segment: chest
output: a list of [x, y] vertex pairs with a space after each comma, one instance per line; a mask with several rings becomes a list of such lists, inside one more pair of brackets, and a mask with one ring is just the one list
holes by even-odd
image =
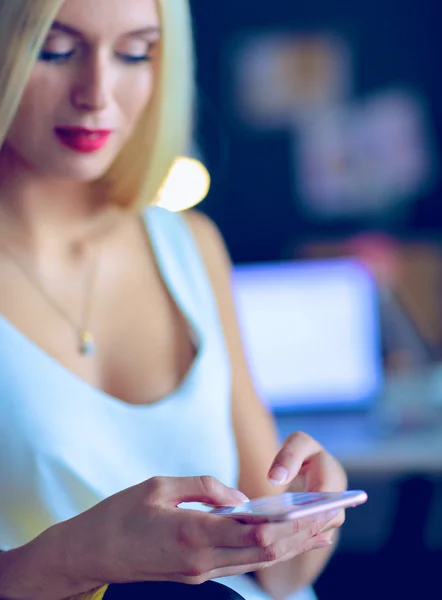
[[[163, 279], [151, 250], [145, 239], [138, 234], [118, 240], [104, 252], [98, 265], [93, 283], [85, 286], [84, 273], [70, 272], [46, 282], [45, 293], [28, 277], [4, 258], [0, 262], [0, 312], [30, 344], [37, 346], [43, 353], [53, 358], [70, 372], [89, 384], [129, 404], [149, 404], [157, 402], [177, 388], [191, 368], [197, 352], [199, 342], [185, 309]], [[79, 330], [86, 326], [93, 337], [95, 352], [91, 357], [79, 353]], [[82, 323], [82, 309], [86, 303], [89, 307], [86, 323]]]
[[[0, 530], [2, 543], [11, 548], [24, 543], [54, 523], [72, 517], [113, 493], [156, 475], [183, 476], [210, 474], [232, 487], [236, 484], [238, 472], [236, 445], [231, 422], [230, 398], [231, 386], [229, 361], [216, 310], [212, 306], [209, 287], [199, 268], [187, 270], [187, 255], [179, 257], [175, 272], [163, 263], [161, 271], [149, 245], [133, 230], [103, 256], [92, 291], [90, 327], [96, 343], [96, 355], [86, 358], [77, 353], [74, 327], [60, 316], [28, 281], [9, 264], [0, 262], [0, 438], [3, 442], [0, 457], [0, 481], [7, 482], [6, 493], [0, 494]], [[81, 279], [62, 273], [52, 283], [51, 292], [71, 314], [77, 314], [81, 297]]]
[[89, 508], [110, 495], [154, 476], [193, 476], [209, 474], [231, 486], [237, 485], [238, 465], [230, 412], [230, 374], [223, 344], [214, 339], [204, 345], [183, 385], [162, 401], [151, 405], [133, 406], [122, 402], [91, 386], [56, 363], [35, 346], [27, 345], [17, 332], [0, 318], [0, 438], [3, 444], [0, 459], [0, 480], [8, 483], [0, 496], [0, 530], [3, 542], [10, 548], [25, 543], [56, 522], [65, 520]]

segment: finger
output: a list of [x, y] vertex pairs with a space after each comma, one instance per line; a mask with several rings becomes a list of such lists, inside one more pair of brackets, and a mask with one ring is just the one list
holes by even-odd
[[282, 559], [286, 551], [286, 547], [285, 540], [291, 540], [291, 547], [293, 552], [301, 554], [304, 550], [309, 535], [305, 532], [301, 532], [296, 535], [296, 542], [294, 542], [294, 535], [290, 538], [286, 538], [282, 541], [260, 547], [240, 548], [236, 549], [226, 548], [216, 548], [213, 563], [216, 568], [241, 567], [253, 565], [265, 565], [271, 563], [277, 562]]
[[290, 519], [280, 522], [247, 522], [243, 523], [232, 518], [215, 515], [207, 515], [207, 521], [201, 521], [200, 540], [203, 536], [206, 546], [225, 547], [245, 547], [269, 545], [282, 539], [290, 537], [302, 531], [307, 531], [311, 536], [332, 531], [342, 526], [345, 519], [345, 510], [334, 509], [311, 516], [298, 519]]
[[[333, 545], [333, 541], [330, 539], [329, 534], [320, 534], [306, 540], [303, 547], [303, 553], [309, 552], [313, 550], [328, 548]], [[283, 560], [289, 560], [300, 554], [298, 548], [288, 543], [288, 548]]]
[[309, 531], [311, 528], [308, 523], [304, 523], [296, 520], [288, 520], [283, 522], [273, 523], [245, 524], [237, 523], [237, 528], [232, 532], [233, 538], [227, 538], [229, 532], [223, 527], [218, 538], [219, 543], [216, 544], [217, 547], [264, 547], [272, 544], [282, 539], [290, 537], [304, 530]]
[[[311, 457], [302, 469], [304, 475], [305, 487], [305, 491], [312, 492], [344, 491], [347, 487], [347, 478], [345, 472], [340, 464], [332, 455], [327, 452], [323, 451]], [[329, 484], [330, 478], [330, 474], [333, 474], [333, 483]]]
[[196, 477], [162, 477], [154, 478], [148, 481], [149, 491], [154, 500], [172, 506], [176, 506], [183, 502], [190, 502], [194, 501], [209, 504], [213, 506], [233, 506], [250, 501], [247, 497], [239, 491], [226, 486], [213, 477], [207, 476], [200, 476]]
[[297, 521], [287, 521], [275, 523], [242, 523], [230, 517], [208, 514], [198, 521], [198, 539], [202, 540], [202, 543], [208, 547], [229, 548], [244, 548], [261, 547], [272, 543], [280, 539], [291, 536], [303, 529], [308, 529], [308, 525]]
[[308, 462], [308, 468], [304, 469], [305, 487], [305, 492], [312, 492], [331, 491], [327, 489], [327, 483], [331, 460], [329, 460], [329, 455], [324, 452], [320, 452], [311, 457]]
[[261, 549], [231, 550], [222, 550], [219, 554], [216, 560], [217, 566], [214, 570], [210, 571], [209, 578], [213, 578], [245, 573], [254, 571], [258, 571], [284, 561], [289, 560], [295, 557], [315, 549], [321, 549], [330, 547], [333, 543], [324, 533], [310, 538], [305, 532], [294, 537], [285, 538], [276, 544], [271, 545]]
[[274, 460], [268, 474], [269, 481], [276, 485], [282, 485], [288, 483], [297, 476], [306, 460], [322, 451], [322, 448], [318, 442], [303, 432], [295, 432], [286, 439]]
[[208, 547], [229, 548], [266, 547], [279, 542], [284, 539], [292, 538], [303, 531], [306, 537], [312, 537], [322, 532], [332, 520], [337, 518], [338, 511], [334, 510], [312, 517], [308, 517], [297, 520], [288, 520], [276, 523], [251, 524], [242, 524], [234, 521], [229, 518], [212, 515], [207, 515], [207, 519], [201, 521], [201, 533], [206, 536], [205, 541]]
[[[243, 524], [248, 525], [273, 524], [290, 523], [296, 523], [299, 530], [309, 527], [309, 524], [323, 518], [323, 516], [329, 512], [325, 506], [322, 511], [309, 516], [303, 516], [299, 518], [295, 518], [297, 513], [293, 512], [279, 518], [277, 515], [266, 515], [264, 514], [260, 515], [246, 514], [230, 515], [229, 518]], [[338, 511], [329, 511], [336, 516]]]
[[319, 534], [312, 537], [307, 537], [300, 543], [298, 538], [292, 537], [283, 539], [278, 543], [280, 555], [276, 561], [270, 564], [263, 566], [270, 566], [279, 562], [283, 562], [315, 549], [321, 549], [330, 547], [333, 543], [330, 539], [329, 535], [325, 534]]
[[328, 532], [333, 531], [339, 528], [344, 524], [345, 520], [345, 510], [341, 509], [336, 516], [336, 517], [329, 521], [321, 531], [321, 533], [325, 533]]
[[[200, 580], [206, 580], [258, 571], [311, 550], [329, 547], [333, 543], [326, 534], [311, 535], [307, 530], [284, 539], [275, 544], [271, 544], [266, 547], [237, 549], [229, 548], [217, 548], [211, 551], [210, 561], [214, 567], [203, 574]], [[193, 577], [180, 577], [181, 581], [191, 583], [195, 582]]]

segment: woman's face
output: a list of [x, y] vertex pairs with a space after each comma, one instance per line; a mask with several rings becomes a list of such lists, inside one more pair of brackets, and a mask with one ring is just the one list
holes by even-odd
[[67, 178], [80, 181], [92, 181], [105, 173], [132, 132], [152, 93], [158, 60], [159, 20], [155, 0], [65, 0], [50, 31], [21, 100], [19, 108], [6, 140], [4, 150], [16, 158], [24, 165], [40, 175]]

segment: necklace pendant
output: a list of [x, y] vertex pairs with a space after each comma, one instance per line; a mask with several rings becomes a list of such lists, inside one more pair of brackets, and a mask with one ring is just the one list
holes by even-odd
[[87, 330], [83, 330], [80, 332], [79, 347], [79, 351], [81, 355], [88, 356], [92, 356], [95, 352], [95, 346], [94, 339], [91, 333]]

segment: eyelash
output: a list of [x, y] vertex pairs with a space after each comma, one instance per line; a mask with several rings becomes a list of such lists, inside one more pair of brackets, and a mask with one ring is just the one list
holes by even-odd
[[[58, 64], [62, 64], [67, 62], [71, 58], [76, 54], [76, 50], [72, 50], [66, 53], [54, 53], [47, 51], [42, 50], [39, 56], [39, 60], [46, 62], [52, 62]], [[152, 59], [152, 55], [134, 56], [122, 54], [117, 54], [117, 57], [127, 64], [132, 65], [144, 62], [150, 62]]]

